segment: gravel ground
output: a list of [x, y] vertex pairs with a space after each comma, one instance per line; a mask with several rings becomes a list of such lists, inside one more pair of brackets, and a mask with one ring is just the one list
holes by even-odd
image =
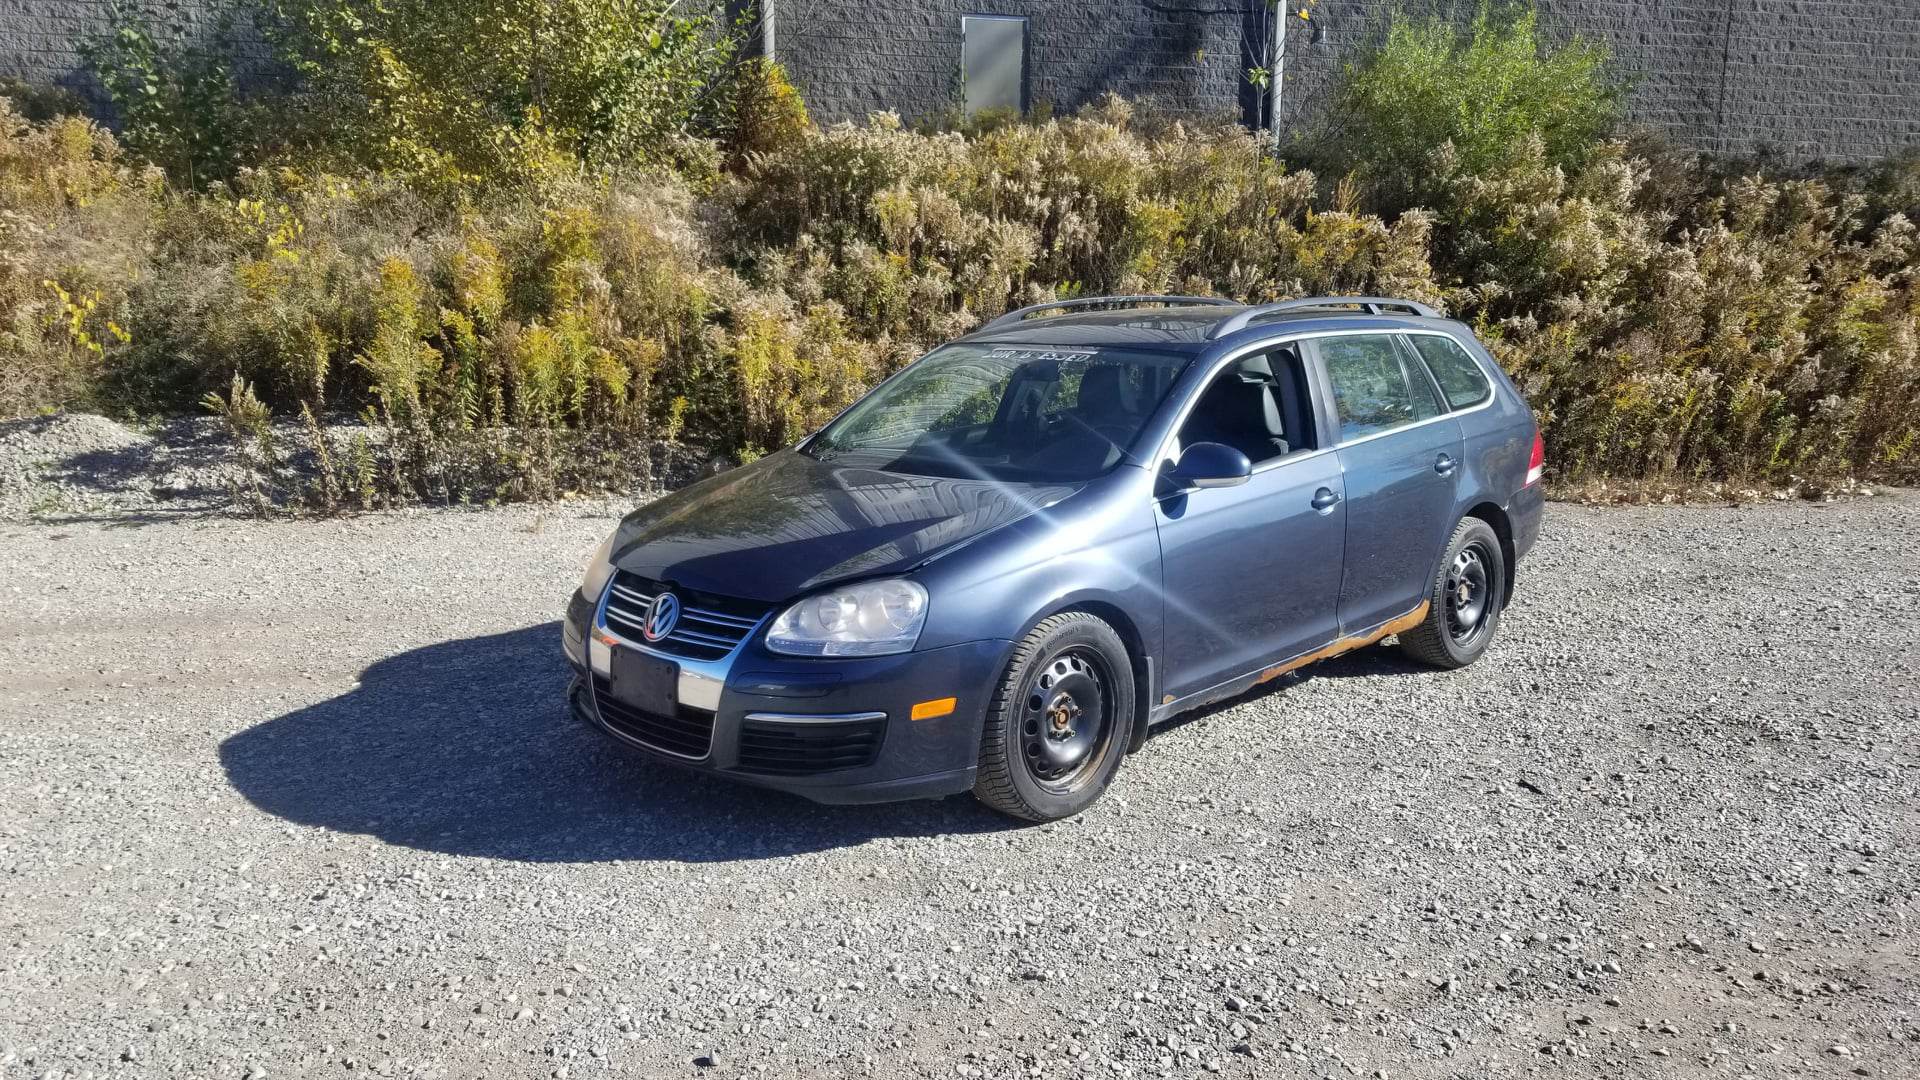
[[[34, 521], [50, 524], [100, 521], [130, 525], [234, 511], [235, 482], [247, 480], [235, 460], [236, 447], [223, 422], [211, 416], [175, 417], [136, 429], [96, 414], [66, 412], [17, 420], [0, 420], [0, 521]], [[657, 486], [676, 488], [726, 467], [725, 460], [695, 446], [657, 441], [645, 443], [646, 465], [631, 479], [634, 492]], [[274, 423], [274, 441], [282, 458], [266, 495], [281, 508], [318, 474], [308, 432], [299, 421], [283, 417]], [[354, 420], [334, 420], [324, 426], [337, 460], [344, 460], [356, 436], [383, 446], [385, 435]], [[461, 502], [490, 502], [484, 491], [470, 491]]]
[[[113, 517], [140, 514], [164, 516], [213, 509], [230, 503], [230, 441], [219, 421], [209, 417], [177, 418], [142, 432], [105, 417], [82, 413], [59, 413], [30, 419], [0, 421], [0, 519]], [[287, 424], [285, 435], [296, 430]]]
[[1556, 506], [1493, 653], [1465, 673], [1416, 672], [1382, 648], [1330, 662], [1156, 734], [1092, 812], [1049, 827], [1016, 827], [966, 800], [840, 809], [689, 776], [624, 755], [567, 717], [556, 613], [611, 508], [402, 513], [307, 524], [201, 519], [0, 525], [0, 758], [7, 793], [0, 803], [0, 1072], [7, 1076], [1161, 1076], [1920, 1076], [1920, 956], [1913, 927], [1920, 680], [1920, 496], [1904, 493], [1821, 505], [1601, 510]]

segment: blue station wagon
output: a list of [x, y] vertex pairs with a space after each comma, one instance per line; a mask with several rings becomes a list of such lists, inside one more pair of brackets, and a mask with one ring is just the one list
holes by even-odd
[[1443, 669], [1471, 664], [1490, 644], [1542, 517], [1543, 449], [1530, 408], [1468, 328], [1414, 301], [1326, 296], [1251, 307], [1192, 296], [1078, 298], [1015, 311], [905, 367], [801, 443], [654, 501], [626, 517], [594, 556], [563, 623], [574, 713], [621, 744], [683, 766], [833, 802], [879, 801], [967, 792], [1015, 818], [1046, 821], [1073, 815], [1097, 799], [1151, 726], [1321, 659], [1393, 637], [1412, 658]]

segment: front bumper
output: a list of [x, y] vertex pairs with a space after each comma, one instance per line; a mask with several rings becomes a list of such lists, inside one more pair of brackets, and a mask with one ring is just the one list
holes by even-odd
[[[564, 646], [576, 676], [568, 694], [574, 715], [625, 747], [684, 768], [790, 792], [828, 803], [876, 802], [951, 795], [973, 786], [984, 713], [1011, 642], [987, 640], [891, 656], [854, 658], [796, 658], [769, 653], [755, 632], [721, 663], [683, 665], [679, 691], [681, 724], [712, 724], [704, 756], [670, 752], [622, 720], [632, 718], [616, 700], [600, 706], [609, 684], [593, 658], [595, 649], [636, 648], [624, 642], [595, 646], [592, 637], [608, 638], [594, 606], [576, 593], [564, 621]], [[832, 752], [815, 755], [767, 748], [801, 744], [832, 731], [858, 732], [859, 754]], [[923, 720], [910, 719], [914, 704], [947, 697], [957, 699], [950, 714]]]

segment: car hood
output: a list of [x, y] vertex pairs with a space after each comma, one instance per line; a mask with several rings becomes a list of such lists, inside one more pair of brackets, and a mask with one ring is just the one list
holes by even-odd
[[902, 571], [1065, 498], [1081, 485], [1037, 485], [909, 475], [823, 462], [789, 449], [673, 493], [632, 513], [622, 522], [613, 547], [615, 564], [623, 570], [688, 589], [770, 602], [782, 601], [836, 581]]

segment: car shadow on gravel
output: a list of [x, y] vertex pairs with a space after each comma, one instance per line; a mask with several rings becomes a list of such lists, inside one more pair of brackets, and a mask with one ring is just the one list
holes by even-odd
[[574, 720], [562, 697], [569, 672], [560, 656], [560, 624], [554, 622], [505, 633], [450, 641], [408, 651], [372, 664], [352, 691], [261, 724], [225, 740], [219, 753], [230, 783], [254, 805], [291, 822], [378, 837], [391, 844], [448, 854], [541, 862], [656, 860], [711, 862], [758, 859], [856, 845], [879, 837], [995, 832], [1012, 826], [969, 798], [872, 806], [827, 807], [792, 796], [696, 775], [626, 753]]

